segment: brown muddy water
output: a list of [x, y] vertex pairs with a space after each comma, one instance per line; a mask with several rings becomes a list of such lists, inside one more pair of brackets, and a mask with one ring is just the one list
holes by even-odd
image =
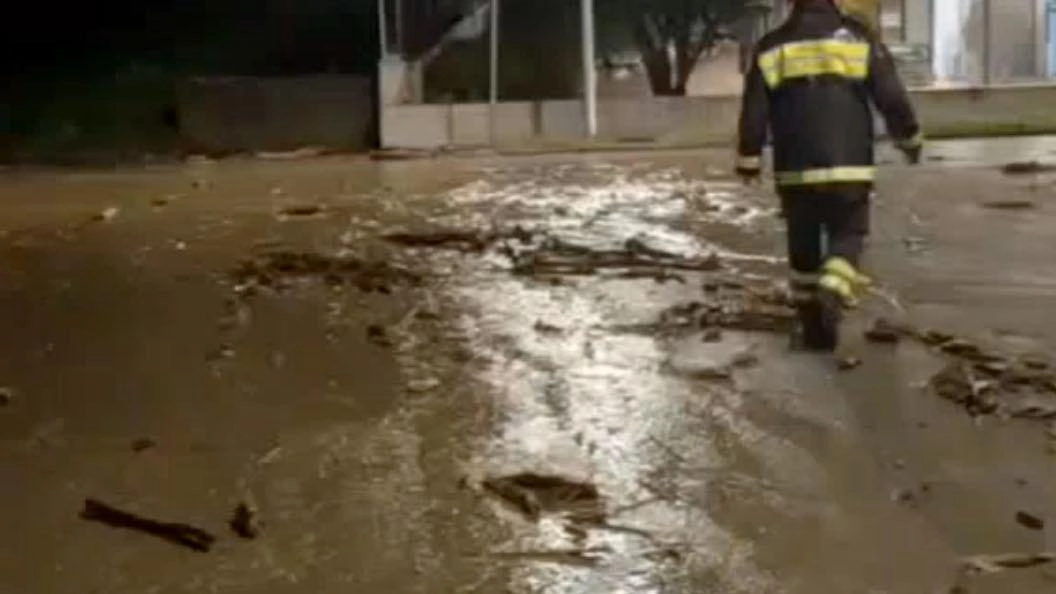
[[[923, 167], [888, 166], [880, 182], [868, 263], [889, 299], [873, 298], [849, 321], [846, 347], [863, 365], [841, 372], [834, 360], [789, 350], [780, 221], [769, 188], [744, 188], [726, 175], [728, 157], [718, 151], [375, 163], [345, 159], [197, 162], [178, 167], [109, 171], [10, 170], [1, 174], [0, 314], [7, 337], [0, 361], [0, 520], [8, 545], [0, 549], [0, 592], [449, 593], [1039, 593], [1056, 591], [1047, 552], [1056, 549], [1056, 439], [1049, 367], [1056, 346], [1056, 176], [1042, 170], [1007, 176], [1000, 164], [1052, 157], [1052, 139], [937, 144]], [[879, 316], [895, 322], [898, 344], [865, 340], [864, 331]]]

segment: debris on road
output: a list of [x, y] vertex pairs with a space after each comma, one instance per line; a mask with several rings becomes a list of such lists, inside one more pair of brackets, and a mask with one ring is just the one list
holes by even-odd
[[893, 492], [891, 497], [892, 501], [910, 508], [918, 508], [932, 493], [932, 484], [925, 482], [912, 488], [906, 488], [898, 489]]
[[686, 278], [682, 275], [661, 269], [659, 270], [646, 268], [648, 269], [628, 269], [616, 274], [616, 278], [630, 279], [634, 280], [641, 279], [650, 279], [659, 284], [666, 284], [669, 280], [683, 285], [687, 284]]
[[135, 530], [199, 552], [208, 552], [217, 539], [213, 535], [203, 530], [186, 524], [161, 522], [123, 511], [94, 499], [86, 499], [80, 517], [85, 520], [101, 523], [114, 528]]
[[157, 442], [155, 439], [148, 437], [141, 437], [132, 441], [131, 446], [132, 451], [136, 453], [140, 453], [149, 449], [151, 449], [157, 446]]
[[378, 324], [370, 324], [366, 330], [366, 334], [368, 341], [379, 346], [390, 347], [393, 345], [393, 341], [385, 327]]
[[1010, 162], [1001, 167], [1001, 171], [1007, 175], [1018, 175], [1039, 174], [1052, 172], [1056, 172], [1056, 164], [1045, 163], [1035, 160], [1032, 161]]
[[926, 250], [929, 246], [929, 242], [926, 238], [915, 236], [907, 236], [902, 239], [903, 245], [908, 253], [913, 254], [918, 254]]
[[753, 332], [787, 333], [799, 322], [795, 312], [789, 304], [774, 302], [772, 296], [767, 296], [760, 292], [753, 292], [750, 287], [742, 286], [737, 288], [730, 287], [720, 295], [713, 295], [708, 303], [696, 301], [676, 305], [663, 310], [656, 321], [636, 324], [627, 324], [609, 327], [609, 331], [642, 334], [666, 334], [698, 330], [713, 331], [731, 330]]
[[309, 146], [290, 150], [280, 151], [257, 151], [253, 153], [253, 157], [263, 160], [282, 161], [289, 160], [306, 159], [323, 155], [327, 152], [323, 147]]
[[320, 215], [325, 212], [325, 208], [317, 204], [294, 204], [281, 207], [278, 211], [279, 217], [292, 218], [297, 218], [312, 217]]
[[1036, 208], [1036, 203], [1028, 200], [1001, 200], [997, 201], [985, 202], [980, 205], [984, 208], [995, 210], [1028, 210]]
[[713, 272], [722, 268], [722, 261], [716, 253], [702, 256], [682, 256], [650, 248], [637, 239], [628, 240], [621, 249], [596, 249], [551, 237], [538, 248], [515, 255], [513, 259], [513, 273], [522, 276], [577, 275], [592, 275], [603, 269], [634, 271], [639, 275], [649, 271], [667, 273], [672, 270]]
[[730, 366], [722, 365], [702, 365], [692, 370], [687, 375], [693, 379], [708, 381], [722, 381], [731, 379], [733, 376], [733, 372]]
[[702, 341], [706, 343], [716, 343], [721, 342], [723, 338], [723, 334], [721, 329], [717, 328], [706, 328], [702, 336]]
[[1022, 510], [1016, 512], [1015, 519], [1018, 524], [1028, 529], [1038, 531], [1044, 530], [1046, 525], [1045, 521], [1040, 517]]
[[591, 517], [602, 518], [604, 514], [600, 493], [595, 485], [556, 476], [527, 473], [522, 473], [509, 476], [485, 478], [481, 484], [484, 491], [494, 496], [518, 511], [528, 519], [537, 520], [543, 513], [570, 513], [581, 519]]
[[979, 346], [965, 339], [957, 338], [953, 338], [937, 345], [937, 348], [944, 353], [950, 355], [963, 359], [976, 362], [992, 362], [1001, 360], [1001, 356], [986, 352]]
[[12, 388], [8, 387], [0, 387], [0, 407], [7, 406], [13, 401], [15, 396], [15, 392]]
[[236, 355], [235, 350], [231, 345], [223, 344], [218, 347], [206, 355], [206, 361], [210, 363], [233, 359]]
[[484, 251], [494, 239], [486, 233], [475, 231], [435, 231], [433, 232], [405, 233], [392, 233], [382, 236], [385, 240], [405, 247], [416, 248], [452, 249], [462, 251], [475, 252]]
[[578, 567], [595, 567], [599, 562], [599, 555], [603, 553], [610, 553], [611, 549], [607, 547], [593, 547], [595, 548], [555, 550], [524, 551], [492, 552], [489, 557], [499, 560], [528, 561], [526, 562], [548, 563]]
[[185, 194], [167, 194], [155, 197], [149, 201], [151, 206], [156, 209], [160, 209], [166, 207], [174, 202], [178, 201], [185, 198]]
[[482, 230], [444, 229], [428, 231], [400, 232], [393, 232], [381, 236], [385, 241], [409, 248], [447, 249], [467, 252], [480, 252], [503, 241], [510, 241], [523, 245], [530, 245], [536, 238], [537, 234], [517, 225], [509, 229], [499, 230]]
[[110, 206], [92, 216], [92, 220], [96, 222], [108, 222], [116, 218], [120, 213], [120, 208], [114, 206]]
[[738, 353], [734, 356], [731, 362], [732, 367], [743, 369], [755, 367], [760, 364], [760, 360], [757, 354], [751, 350]]
[[1047, 362], [1034, 358], [1017, 360], [990, 353], [965, 340], [949, 337], [942, 342], [931, 341], [942, 352], [957, 359], [931, 378], [929, 385], [936, 394], [962, 406], [973, 416], [996, 414], [1010, 418], [1045, 420], [1056, 419], [1056, 375], [1049, 370]]
[[423, 277], [406, 268], [383, 261], [367, 261], [351, 256], [332, 256], [308, 252], [275, 251], [266, 253], [241, 263], [231, 275], [237, 286], [245, 291], [251, 288], [267, 288], [273, 290], [281, 290], [292, 280], [305, 278], [321, 280], [331, 286], [351, 285], [364, 292], [390, 293], [393, 285], [399, 284], [416, 286], [421, 284]]
[[248, 326], [251, 322], [252, 318], [252, 310], [243, 300], [233, 297], [225, 300], [223, 314], [219, 321], [219, 326], [221, 330], [231, 330]]
[[260, 535], [261, 529], [261, 524], [259, 518], [259, 513], [253, 504], [243, 501], [236, 506], [229, 522], [229, 526], [235, 534], [244, 539], [255, 539]]
[[1049, 369], [1049, 363], [1045, 360], [1036, 356], [1028, 355], [1021, 358], [1020, 361], [1023, 365], [1025, 367], [1029, 369], [1038, 371]]
[[970, 365], [962, 362], [955, 362], [948, 365], [930, 379], [930, 386], [937, 395], [963, 407], [973, 416], [979, 416], [993, 413], [998, 409], [998, 404], [994, 395], [995, 382], [987, 380], [981, 380], [977, 378]]
[[991, 555], [982, 555], [969, 557], [962, 559], [962, 567], [970, 573], [979, 574], [990, 574], [1000, 572], [1007, 569], [1026, 569], [1048, 564], [1056, 561], [1056, 554], [1048, 552], [1042, 553], [1015, 553]]
[[562, 328], [546, 322], [542, 320], [538, 320], [533, 327], [535, 331], [541, 334], [555, 335], [560, 334], [563, 332]]
[[426, 378], [419, 380], [415, 380], [408, 382], [406, 386], [409, 391], [416, 393], [422, 393], [434, 390], [440, 387], [442, 383], [438, 378]]
[[1056, 419], [1056, 398], [1042, 396], [1035, 394], [1029, 394], [1025, 395], [1019, 394], [1010, 398], [1010, 402], [1006, 407], [1009, 417], [1019, 419], [1050, 420]]
[[901, 339], [903, 334], [903, 330], [885, 318], [877, 318], [873, 323], [871, 327], [866, 330], [865, 336], [870, 342], [888, 344], [897, 344]]
[[434, 151], [407, 149], [377, 149], [371, 151], [369, 154], [370, 159], [376, 161], [403, 161], [430, 158], [435, 156]]
[[864, 363], [861, 359], [853, 355], [845, 355], [837, 357], [837, 368], [841, 371], [850, 371], [859, 367]]

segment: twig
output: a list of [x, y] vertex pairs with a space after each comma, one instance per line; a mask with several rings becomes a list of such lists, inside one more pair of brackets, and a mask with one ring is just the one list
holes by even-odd
[[139, 531], [187, 548], [200, 552], [208, 552], [216, 539], [213, 535], [203, 530], [186, 524], [161, 522], [145, 518], [123, 511], [94, 499], [86, 499], [80, 516], [85, 520], [98, 522], [111, 527]]

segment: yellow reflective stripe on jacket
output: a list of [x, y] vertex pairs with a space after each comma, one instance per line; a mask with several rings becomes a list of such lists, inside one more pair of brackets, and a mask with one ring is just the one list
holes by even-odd
[[836, 183], [871, 182], [875, 179], [875, 167], [869, 166], [845, 166], [839, 167], [812, 169], [800, 171], [784, 171], [775, 173], [775, 180], [778, 185], [806, 185]]
[[865, 41], [820, 40], [793, 42], [778, 46], [761, 54], [757, 60], [767, 85], [773, 89], [787, 80], [813, 76], [834, 75], [852, 79], [863, 80], [867, 77], [870, 47]]

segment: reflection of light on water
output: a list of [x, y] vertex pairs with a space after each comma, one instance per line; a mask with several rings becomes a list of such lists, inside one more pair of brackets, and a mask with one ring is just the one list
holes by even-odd
[[[658, 450], [653, 440], [679, 440], [678, 454], [695, 467], [722, 467], [725, 463], [698, 417], [686, 413], [707, 401], [733, 435], [750, 435], [753, 441], [762, 440], [758, 430], [737, 413], [734, 393], [710, 393], [699, 385], [660, 370], [670, 356], [661, 343], [649, 336], [615, 335], [600, 331], [626, 310], [653, 311], [660, 305], [641, 302], [649, 293], [602, 291], [589, 280], [572, 287], [548, 287], [501, 275], [470, 278], [452, 290], [468, 311], [462, 322], [475, 351], [490, 354], [489, 364], [479, 378], [489, 387], [494, 406], [494, 432], [479, 444], [480, 465], [493, 474], [533, 471], [593, 480], [605, 497], [609, 511], [656, 498], [647, 486], [672, 463], [670, 454]], [[589, 169], [553, 168], [528, 174], [511, 172], [508, 184], [495, 179], [460, 188], [448, 197], [457, 205], [480, 207], [457, 216], [463, 226], [466, 220], [543, 223], [547, 231], [570, 241], [601, 247], [615, 247], [631, 236], [642, 236], [651, 247], [694, 255], [711, 248], [679, 228], [689, 201], [699, 197], [712, 202], [707, 217], [746, 226], [768, 213], [739, 205], [732, 188], [684, 178], [675, 171], [642, 174], [608, 167]], [[513, 524], [516, 534], [509, 550], [563, 550], [579, 548], [602, 551], [598, 567], [589, 568], [529, 562], [515, 568], [513, 591], [582, 594], [646, 593], [669, 591], [672, 578], [686, 582], [702, 574], [716, 575], [721, 592], [780, 592], [753, 562], [751, 545], [726, 531], [708, 516], [704, 503], [652, 502], [610, 519], [611, 523], [634, 527], [632, 531], [591, 530], [583, 542], [576, 542], [559, 521], [543, 521], [539, 525]], [[664, 561], [663, 546], [691, 551], [684, 563]], [[534, 330], [538, 320], [561, 327], [560, 336]]]

